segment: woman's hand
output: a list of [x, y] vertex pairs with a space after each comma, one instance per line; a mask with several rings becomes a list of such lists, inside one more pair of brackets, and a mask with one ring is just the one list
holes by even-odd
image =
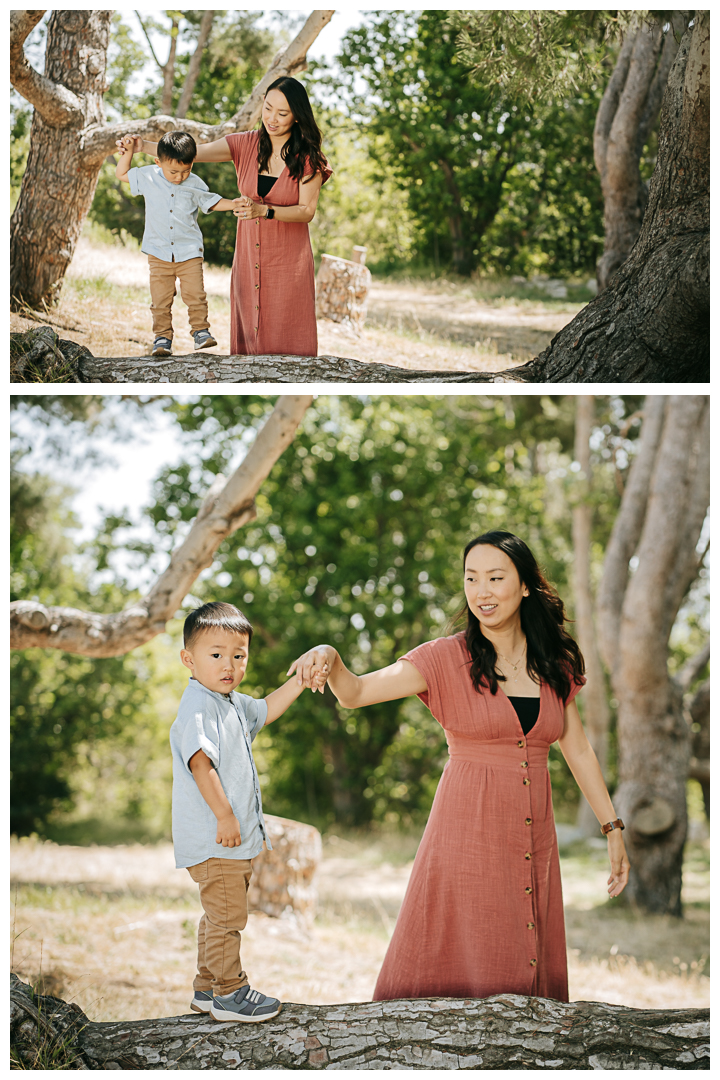
[[608, 851], [611, 867], [611, 874], [608, 880], [608, 892], [612, 898], [617, 897], [623, 890], [627, 884], [630, 867], [621, 829], [614, 829], [608, 835]]
[[233, 211], [236, 216], [242, 219], [251, 220], [254, 218], [265, 217], [268, 209], [264, 203], [255, 202], [250, 198], [245, 196], [235, 201], [239, 204]]
[[304, 686], [324, 693], [324, 688], [333, 665], [338, 655], [337, 650], [328, 645], [321, 645], [309, 650], [293, 662], [287, 673], [289, 677], [293, 672], [297, 672], [297, 682]]

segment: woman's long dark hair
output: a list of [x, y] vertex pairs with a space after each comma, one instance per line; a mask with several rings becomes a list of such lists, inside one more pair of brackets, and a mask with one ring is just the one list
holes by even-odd
[[[517, 570], [521, 583], [527, 587], [530, 594], [522, 599], [520, 611], [521, 625], [527, 641], [527, 670], [534, 682], [546, 682], [565, 701], [572, 685], [584, 675], [585, 664], [577, 644], [564, 628], [566, 620], [563, 602], [543, 575], [534, 556], [523, 540], [508, 532], [497, 530], [488, 532], [470, 541], [465, 548], [463, 556], [463, 575], [468, 554], [476, 545], [489, 545], [505, 553], [511, 560]], [[471, 658], [471, 677], [476, 691], [482, 693], [484, 686], [496, 695], [500, 681], [505, 677], [496, 673], [497, 653], [494, 645], [482, 632], [478, 618], [471, 612], [466, 602], [453, 621], [457, 625], [466, 617], [465, 641]]]
[[[292, 178], [299, 181], [303, 178], [306, 163], [309, 159], [312, 172], [304, 182], [311, 180], [327, 164], [327, 160], [321, 149], [322, 135], [317, 125], [307, 93], [302, 83], [291, 77], [285, 76], [277, 79], [268, 88], [266, 94], [275, 89], [281, 91], [287, 99], [289, 107], [295, 119], [289, 138], [283, 147], [281, 154]], [[266, 172], [272, 151], [272, 142], [264, 125], [261, 121], [258, 149], [258, 169], [260, 173]]]

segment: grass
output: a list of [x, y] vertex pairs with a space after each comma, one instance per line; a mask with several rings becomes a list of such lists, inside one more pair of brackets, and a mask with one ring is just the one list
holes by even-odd
[[[126, 1020], [187, 1013], [195, 962], [195, 935], [200, 908], [190, 876], [172, 869], [171, 845], [66, 849], [26, 839], [12, 844], [18, 889], [12, 903], [16, 914], [14, 961], [18, 975], [41, 992], [76, 1002], [92, 1020]], [[324, 860], [316, 876], [319, 898], [315, 928], [308, 935], [291, 920], [272, 919], [260, 913], [252, 914], [243, 937], [243, 964], [263, 992], [311, 1004], [369, 1000], [394, 924], [422, 829], [330, 830], [324, 838]], [[709, 1002], [709, 852], [707, 843], [687, 846], [684, 919], [643, 915], [606, 899], [606, 852], [580, 843], [568, 846], [561, 852], [571, 998], [650, 1008], [702, 1007]]]

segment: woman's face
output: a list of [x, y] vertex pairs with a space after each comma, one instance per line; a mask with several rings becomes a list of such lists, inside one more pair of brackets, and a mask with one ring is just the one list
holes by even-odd
[[296, 119], [290, 109], [287, 99], [279, 89], [269, 90], [265, 98], [262, 113], [262, 120], [266, 129], [271, 136], [288, 136]]
[[465, 564], [464, 587], [468, 607], [479, 620], [481, 627], [489, 629], [502, 629], [517, 617], [523, 597], [529, 595], [528, 589], [521, 581], [514, 563], [504, 552], [490, 545], [480, 544], [469, 550]]

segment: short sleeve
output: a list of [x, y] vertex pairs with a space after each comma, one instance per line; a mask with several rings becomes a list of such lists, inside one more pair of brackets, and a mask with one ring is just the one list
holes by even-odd
[[239, 176], [247, 167], [251, 159], [255, 164], [257, 160], [257, 147], [259, 136], [257, 132], [244, 132], [225, 136], [231, 154], [231, 158]]
[[268, 707], [265, 699], [256, 699], [247, 695], [235, 693], [235, 697], [240, 699], [240, 703], [246, 720], [251, 740], [252, 741], [265, 724], [268, 713]]
[[[329, 163], [326, 160], [325, 164], [320, 166], [320, 171], [322, 184], [323, 186], [333, 173], [333, 171]], [[312, 174], [312, 167], [309, 158], [305, 161], [304, 177]]]
[[136, 196], [142, 194], [140, 187], [140, 168], [134, 167], [128, 171], [127, 176], [130, 186], [131, 195]]
[[439, 638], [420, 645], [400, 658], [413, 664], [425, 680], [428, 690], [417, 695], [430, 710], [432, 714], [441, 725], [445, 726], [444, 709], [444, 695], [443, 690], [448, 680], [449, 668], [458, 657], [450, 655], [453, 648], [453, 638]]
[[214, 205], [222, 199], [221, 195], [208, 191], [197, 191], [196, 196], [199, 207], [202, 209], [203, 213], [208, 214]]
[[210, 759], [214, 767], [218, 768], [220, 764], [220, 753], [218, 720], [217, 713], [213, 710], [206, 708], [195, 708], [185, 725], [182, 735], [180, 748], [183, 762], [190, 773], [189, 764], [190, 759], [198, 750], [202, 750]]
[[571, 703], [585, 684], [587, 680], [585, 676], [577, 676], [572, 680], [570, 692], [564, 703], [565, 707]]

